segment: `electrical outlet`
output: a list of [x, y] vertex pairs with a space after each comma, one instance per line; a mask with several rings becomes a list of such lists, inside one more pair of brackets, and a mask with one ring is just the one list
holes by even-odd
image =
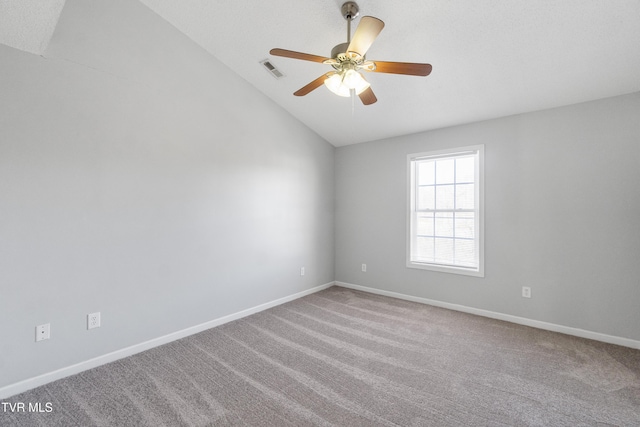
[[87, 327], [88, 331], [90, 329], [97, 328], [101, 326], [101, 319], [100, 312], [96, 312], [87, 315]]
[[49, 323], [45, 324], [36, 326], [36, 342], [49, 339], [50, 337], [50, 324]]
[[305, 267], [301, 267], [300, 272], [300, 276], [304, 276], [305, 274]]
[[531, 298], [531, 288], [529, 287], [523, 286], [522, 289], [522, 297], [527, 298]]
[[366, 272], [367, 270], [367, 265], [363, 263], [361, 268], [362, 270], [362, 272]]

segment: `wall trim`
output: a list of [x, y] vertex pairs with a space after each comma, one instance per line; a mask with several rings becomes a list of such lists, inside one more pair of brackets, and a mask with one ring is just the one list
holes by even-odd
[[242, 318], [323, 290], [335, 285], [335, 281], [318, 286], [234, 313], [197, 325], [137, 344], [112, 352], [69, 366], [12, 384], [0, 388], [0, 399], [4, 399], [60, 379], [145, 351], [159, 346], [206, 330]]
[[420, 303], [448, 309], [481, 316], [505, 321], [513, 323], [565, 334], [632, 348], [636, 349], [640, 349], [640, 341], [581, 329], [507, 314], [450, 303], [389, 291], [358, 285], [336, 281], [334, 285], [342, 287], [361, 291]]

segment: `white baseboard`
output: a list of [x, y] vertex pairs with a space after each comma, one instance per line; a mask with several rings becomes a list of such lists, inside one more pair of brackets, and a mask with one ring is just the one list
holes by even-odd
[[0, 388], [0, 399], [7, 398], [54, 381], [94, 368], [153, 348], [203, 331], [259, 312], [328, 288], [336, 283], [331, 282], [278, 299], [207, 322], [131, 346], [66, 367], [31, 378]]
[[636, 349], [640, 349], [640, 341], [590, 331], [546, 322], [515, 316], [471, 307], [418, 297], [369, 287], [336, 281], [334, 285], [338, 286], [370, 293], [416, 302], [439, 307], [486, 317], [546, 330], [618, 345]]

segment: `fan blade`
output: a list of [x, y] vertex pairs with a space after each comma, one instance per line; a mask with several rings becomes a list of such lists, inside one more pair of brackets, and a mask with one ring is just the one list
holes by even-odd
[[325, 80], [335, 74], [335, 72], [329, 72], [325, 74], [314, 80], [294, 93], [295, 96], [302, 96], [306, 95], [312, 91], [319, 87], [323, 84]]
[[275, 48], [270, 50], [270, 54], [277, 56], [285, 57], [321, 63], [331, 58], [329, 58], [298, 52], [283, 49]]
[[372, 87], [369, 87], [358, 95], [360, 99], [364, 105], [370, 105], [376, 102], [378, 100], [377, 99], [371, 88]]
[[375, 72], [410, 75], [421, 76], [427, 76], [432, 72], [432, 67], [430, 64], [412, 63], [396, 62], [374, 61], [376, 67], [373, 71]]
[[362, 17], [353, 37], [347, 49], [347, 52], [355, 52], [362, 56], [364, 56], [384, 26], [384, 22], [376, 18], [368, 16]]

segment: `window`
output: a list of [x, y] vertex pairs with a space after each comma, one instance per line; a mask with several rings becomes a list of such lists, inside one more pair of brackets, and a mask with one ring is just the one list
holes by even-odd
[[484, 277], [483, 240], [483, 164], [484, 145], [426, 153], [408, 155], [409, 201], [407, 267], [463, 274]]

